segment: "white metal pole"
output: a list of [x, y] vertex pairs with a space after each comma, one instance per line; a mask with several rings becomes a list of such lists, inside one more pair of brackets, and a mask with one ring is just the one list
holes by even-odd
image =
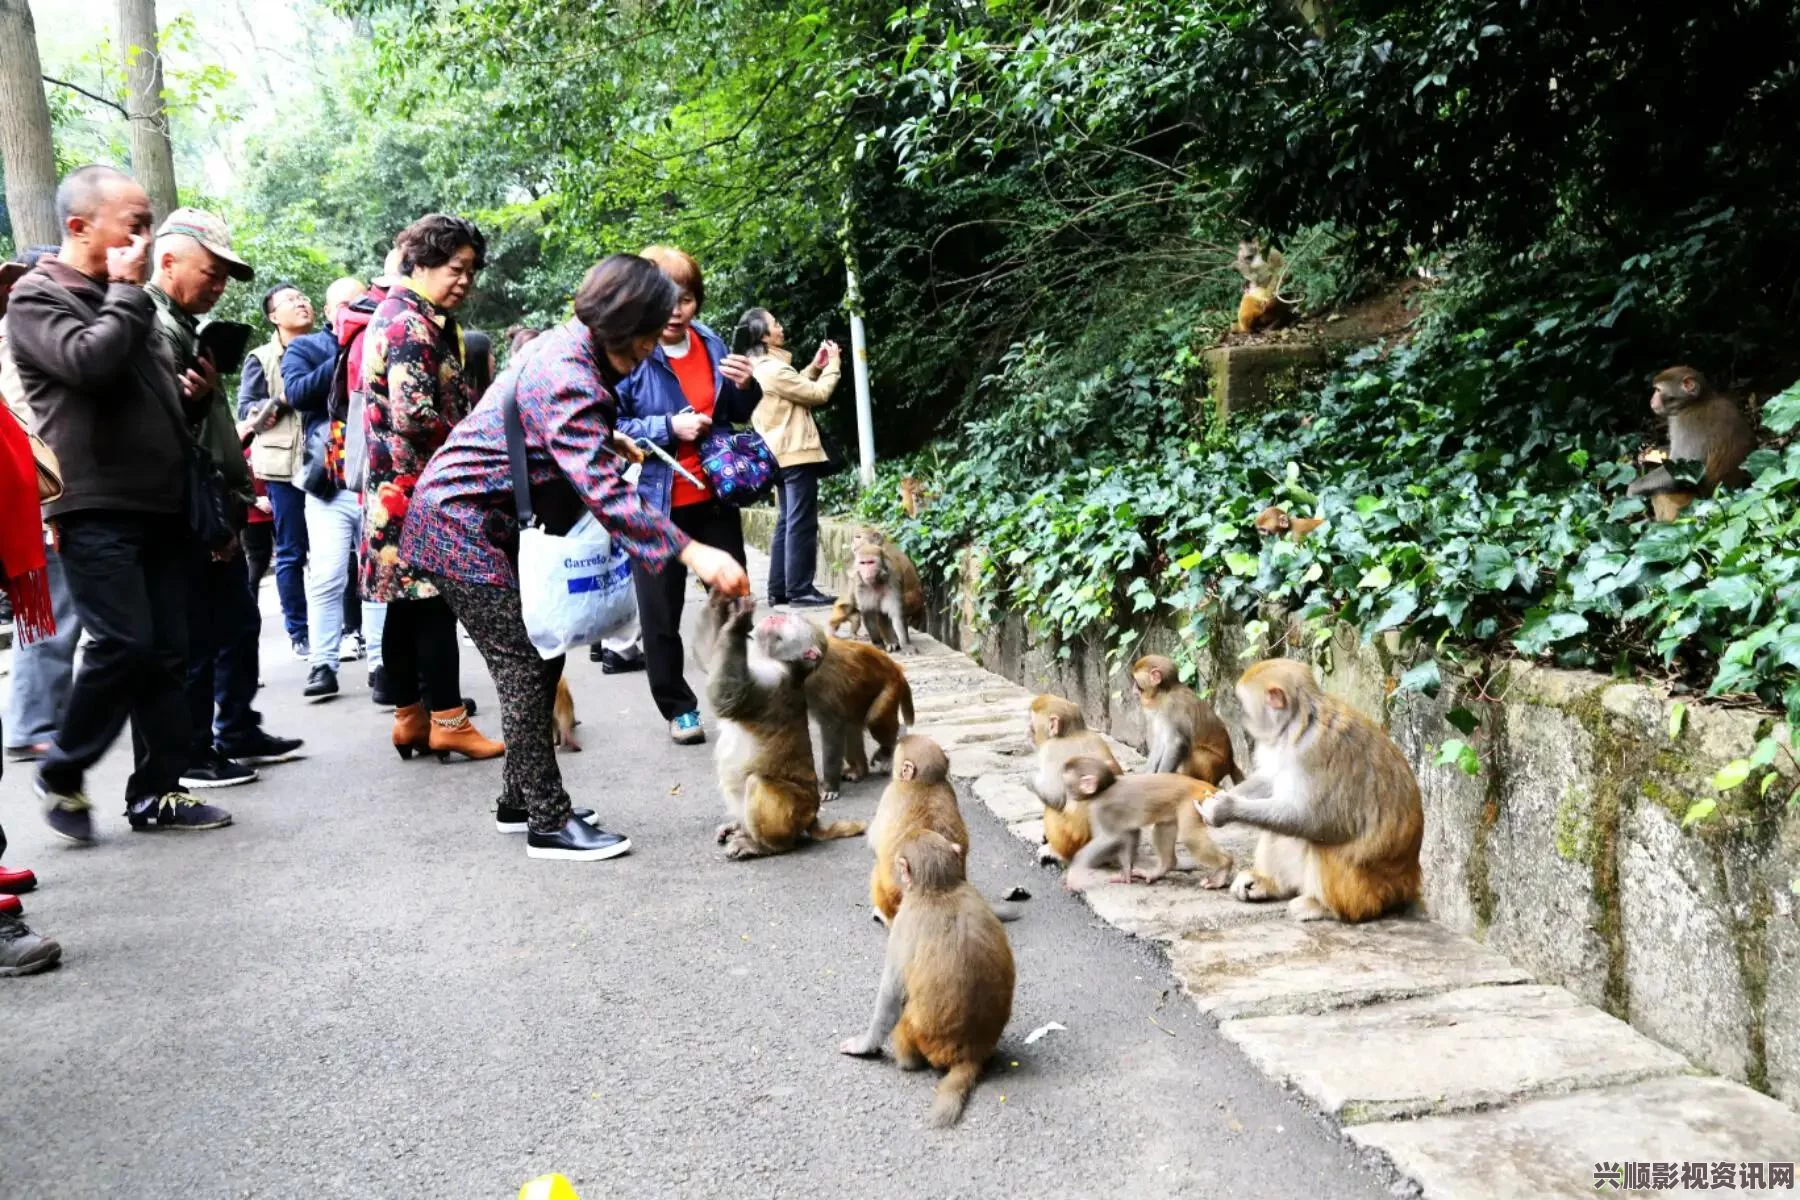
[[854, 268], [847, 265], [853, 375], [855, 392], [860, 458], [860, 481], [864, 489], [872, 487], [875, 480], [875, 453], [872, 426], [872, 409], [869, 386], [865, 331], [860, 309], [860, 296]]

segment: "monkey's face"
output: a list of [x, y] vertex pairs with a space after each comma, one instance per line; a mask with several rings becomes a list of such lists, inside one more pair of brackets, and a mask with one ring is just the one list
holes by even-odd
[[885, 564], [879, 554], [858, 555], [855, 565], [856, 574], [865, 584], [874, 585], [881, 583], [885, 574]]
[[778, 662], [814, 666], [822, 659], [824, 635], [803, 618], [792, 614], [771, 614], [757, 627], [755, 636], [759, 649], [769, 658]]

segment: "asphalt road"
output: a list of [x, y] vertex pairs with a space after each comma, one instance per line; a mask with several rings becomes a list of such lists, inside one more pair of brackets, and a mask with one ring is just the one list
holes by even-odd
[[[200, 834], [131, 834], [119, 812], [126, 761], [118, 749], [89, 780], [106, 840], [88, 850], [52, 843], [29, 797], [29, 768], [9, 768], [0, 789], [12, 864], [40, 873], [26, 917], [65, 945], [64, 966], [43, 976], [0, 981], [0, 1198], [509, 1198], [533, 1175], [563, 1171], [583, 1196], [1132, 1197], [1336, 1198], [1387, 1195], [1388, 1183], [1301, 1102], [1265, 1080], [1183, 1002], [1157, 953], [1092, 919], [979, 804], [967, 800], [976, 882], [988, 891], [1023, 883], [1035, 896], [1010, 932], [1020, 976], [1011, 1027], [961, 1126], [942, 1134], [921, 1128], [935, 1080], [836, 1054], [836, 1041], [865, 1022], [879, 973], [883, 936], [867, 910], [868, 850], [859, 838], [752, 863], [728, 863], [710, 837], [721, 811], [708, 750], [671, 746], [640, 675], [608, 677], [584, 660], [570, 664], [586, 751], [562, 757], [570, 793], [634, 839], [632, 855], [599, 865], [533, 861], [491, 825], [501, 765], [398, 760], [355, 664], [337, 701], [307, 706], [299, 696], [303, 673], [267, 620], [262, 707], [270, 730], [307, 738], [305, 760], [266, 768], [261, 783], [214, 794], [238, 816], [230, 830]], [[498, 706], [475, 651], [463, 647], [465, 688], [480, 699], [483, 730], [498, 735]], [[828, 814], [871, 816], [881, 783], [854, 784]], [[1027, 1046], [1026, 1034], [1052, 1020], [1068, 1027]]]

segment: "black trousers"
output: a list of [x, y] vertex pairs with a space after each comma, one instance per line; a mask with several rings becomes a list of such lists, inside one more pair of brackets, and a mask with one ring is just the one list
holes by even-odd
[[500, 698], [506, 754], [503, 765], [503, 805], [529, 810], [529, 828], [542, 834], [560, 830], [569, 819], [571, 804], [558, 767], [551, 723], [557, 687], [565, 665], [564, 655], [545, 661], [531, 643], [522, 618], [518, 589], [437, 579], [455, 615], [467, 629], [489, 669]]
[[240, 536], [252, 595], [258, 594], [261, 582], [271, 568], [274, 550], [274, 526], [269, 522], [247, 524]]
[[94, 643], [83, 656], [54, 745], [39, 766], [40, 778], [49, 790], [66, 794], [82, 790], [85, 772], [107, 752], [129, 719], [132, 727], [135, 768], [126, 786], [127, 803], [176, 791], [189, 749], [189, 710], [184, 694], [188, 639], [187, 603], [194, 542], [183, 517], [113, 512], [81, 512], [58, 518], [63, 566], [76, 612]]
[[262, 720], [252, 705], [257, 688], [261, 618], [244, 561], [238, 554], [219, 562], [203, 549], [193, 551], [189, 581], [186, 686], [189, 714], [190, 762], [203, 763], [215, 742], [226, 746], [256, 733]]
[[460, 707], [463, 703], [459, 677], [459, 646], [455, 617], [446, 599], [439, 597], [393, 601], [388, 605], [383, 644], [383, 661], [391, 693], [397, 707], [406, 707], [423, 699], [434, 713]]
[[[652, 573], [633, 562], [633, 578], [648, 679], [654, 701], [665, 721], [698, 710], [698, 700], [685, 678], [684, 651], [680, 633], [688, 570], [678, 561], [670, 561], [660, 573]], [[701, 503], [676, 507], [670, 512], [671, 521], [693, 540], [727, 552], [741, 564], [747, 563], [739, 511], [713, 499]]]
[[776, 489], [779, 511], [771, 546], [768, 579], [769, 597], [776, 602], [783, 602], [790, 597], [804, 595], [814, 588], [817, 550], [818, 463], [779, 469]]

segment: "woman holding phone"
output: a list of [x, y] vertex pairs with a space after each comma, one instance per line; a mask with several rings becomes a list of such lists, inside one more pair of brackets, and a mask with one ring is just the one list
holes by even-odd
[[752, 422], [778, 461], [777, 491], [780, 511], [770, 552], [769, 602], [800, 607], [830, 606], [835, 600], [815, 587], [818, 484], [821, 466], [829, 461], [811, 411], [828, 401], [840, 377], [841, 355], [836, 342], [825, 341], [805, 371], [795, 370], [785, 346], [785, 329], [766, 308], [747, 311], [739, 328], [747, 333], [754, 373], [763, 393]]
[[[704, 280], [694, 258], [674, 247], [650, 246], [640, 256], [655, 264], [680, 290], [654, 351], [617, 387], [620, 432], [635, 440], [647, 440], [669, 452], [698, 484], [681, 476], [654, 454], [645, 460], [637, 486], [646, 503], [668, 515], [674, 526], [692, 540], [724, 551], [742, 565], [746, 560], [740, 514], [713, 495], [700, 462], [700, 444], [716, 426], [722, 431], [749, 420], [761, 395], [747, 357], [729, 352], [721, 338], [695, 319], [704, 299]], [[634, 561], [633, 575], [651, 695], [677, 744], [691, 745], [705, 742], [697, 698], [685, 679], [680, 624], [685, 594], [686, 570], [676, 563], [658, 573]]]

